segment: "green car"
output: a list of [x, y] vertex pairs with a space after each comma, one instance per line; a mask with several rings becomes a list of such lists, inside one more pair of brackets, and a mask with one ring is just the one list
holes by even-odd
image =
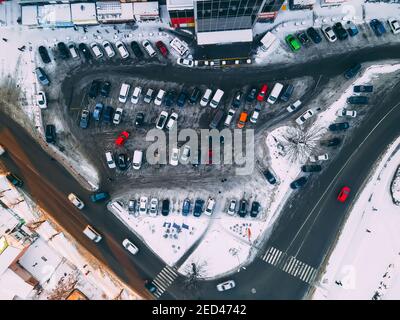
[[294, 52], [300, 50], [301, 46], [300, 42], [292, 35], [291, 34], [287, 36], [286, 35], [285, 40], [289, 46], [292, 50]]

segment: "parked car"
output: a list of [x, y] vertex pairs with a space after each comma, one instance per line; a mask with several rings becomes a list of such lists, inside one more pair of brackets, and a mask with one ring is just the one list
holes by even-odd
[[352, 37], [356, 36], [359, 32], [359, 31], [356, 25], [351, 21], [347, 21], [345, 25], [345, 28], [351, 37]]
[[116, 160], [116, 164], [119, 169], [123, 171], [127, 169], [128, 167], [128, 158], [126, 154], [122, 153], [121, 153], [117, 155]]
[[23, 181], [16, 175], [12, 173], [8, 173], [6, 176], [6, 179], [13, 185], [17, 187], [22, 187], [23, 185]]
[[259, 92], [257, 96], [257, 101], [262, 102], [263, 102], [266, 96], [267, 90], [268, 90], [268, 86], [265, 84], [264, 84]]
[[158, 212], [158, 200], [157, 198], [153, 198], [150, 200], [149, 215], [153, 217], [157, 216]]
[[168, 199], [164, 199], [162, 202], [162, 207], [161, 214], [164, 216], [168, 216], [170, 212], [170, 200]]
[[170, 165], [175, 166], [177, 166], [179, 162], [179, 155], [180, 153], [178, 148], [177, 147], [173, 147], [171, 152], [170, 159]]
[[112, 45], [109, 41], [105, 40], [106, 41], [103, 41], [102, 45], [106, 54], [109, 57], [107, 58], [111, 58], [115, 56], [115, 51]]
[[252, 204], [250, 212], [250, 217], [254, 217], [253, 218], [257, 217], [260, 211], [261, 207], [260, 203], [256, 201], [255, 200]]
[[127, 250], [132, 254], [134, 255], [138, 253], [139, 250], [136, 245], [135, 245], [130, 241], [128, 239], [124, 239], [122, 243], [123, 247]]
[[392, 32], [394, 33], [392, 34], [396, 34], [400, 33], [400, 24], [398, 20], [393, 18], [389, 18], [391, 19], [388, 19], [388, 23]]
[[148, 198], [144, 196], [142, 196], [141, 198], [140, 196], [139, 205], [139, 213], [142, 214], [146, 214], [147, 212], [147, 206]]
[[210, 121], [209, 128], [212, 129], [217, 129], [219, 126], [221, 121], [225, 114], [223, 110], [222, 109], [218, 109], [214, 114], [214, 115], [211, 122]]
[[165, 96], [164, 102], [167, 107], [172, 107], [174, 105], [176, 98], [176, 92], [174, 91], [168, 91]]
[[319, 165], [303, 165], [301, 168], [302, 171], [305, 172], [318, 172], [322, 170], [322, 167]]
[[46, 48], [47, 47], [41, 46], [40, 45], [38, 49], [39, 53], [39, 54], [43, 62], [43, 63], [47, 64], [51, 62], [51, 59]]
[[142, 45], [150, 57], [154, 57], [158, 54], [156, 52], [149, 41], [148, 40], [144, 40], [142, 43]]
[[142, 88], [137, 86], [137, 87], [134, 88], [131, 98], [131, 102], [134, 104], [137, 104], [139, 101], [140, 96], [142, 89]]
[[308, 47], [311, 43], [311, 42], [305, 31], [302, 31], [296, 34], [297, 39], [300, 41], [300, 42], [302, 46]]
[[302, 125], [307, 119], [311, 118], [314, 114], [314, 112], [310, 109], [309, 109], [306, 111], [299, 117], [295, 120], [297, 124]]
[[380, 20], [376, 19], [373, 19], [370, 21], [370, 25], [374, 32], [376, 36], [382, 36], [385, 32], [386, 34], [386, 30], [383, 24]]
[[57, 43], [57, 48], [59, 52], [60, 56], [60, 57], [62, 60], [66, 60], [70, 58], [70, 52], [68, 48], [64, 42], [61, 42]]
[[291, 34], [290, 34], [286, 36], [285, 39], [286, 42], [292, 51], [295, 52], [299, 50], [300, 50], [301, 46], [300, 42]]
[[163, 110], [160, 114], [157, 120], [156, 124], [156, 128], [162, 130], [164, 127], [168, 118], [168, 112], [167, 112]]
[[93, 57], [89, 49], [85, 43], [81, 43], [78, 45], [78, 49], [80, 50], [87, 61], [91, 60]]
[[237, 201], [236, 199], [232, 199], [229, 204], [228, 206], [227, 213], [230, 215], [234, 215], [236, 212]]
[[135, 126], [139, 127], [143, 125], [144, 123], [144, 113], [139, 112], [139, 113], [136, 114], [135, 121]]
[[154, 89], [150, 88], [149, 87], [144, 97], [143, 101], [146, 103], [150, 104], [153, 98], [154, 94]]
[[93, 80], [89, 89], [89, 90], [88, 94], [89, 98], [96, 98], [99, 93], [101, 82], [98, 80]]
[[73, 60], [74, 58], [75, 60], [80, 58], [78, 51], [75, 44], [72, 42], [71, 41], [68, 45], [68, 49], [70, 54]]
[[341, 142], [341, 139], [336, 137], [335, 138], [327, 140], [322, 141], [319, 143], [323, 146], [330, 147], [334, 147], [338, 146]]
[[116, 168], [116, 164], [114, 160], [114, 158], [111, 152], [110, 153], [109, 151], [105, 153], [106, 160], [107, 166], [111, 169], [112, 169]]
[[81, 210], [84, 208], [84, 204], [82, 200], [77, 197], [74, 193], [70, 193], [68, 196], [68, 200], [76, 207]]
[[45, 136], [46, 142], [49, 143], [55, 143], [56, 141], [56, 130], [54, 125], [50, 124], [48, 124], [47, 126], [46, 124]]
[[166, 92], [164, 91], [166, 90], [160, 89], [159, 90], [154, 100], [154, 104], [158, 106], [160, 106], [162, 103]]
[[171, 130], [173, 129], [178, 118], [178, 114], [175, 112], [173, 112], [169, 117], [169, 118], [165, 126], [165, 127], [167, 130]]
[[319, 33], [315, 28], [311, 27], [306, 30], [307, 34], [315, 44], [321, 43], [322, 39]]
[[215, 199], [210, 197], [207, 201], [206, 208], [204, 212], [206, 215], [211, 216], [213, 214], [215, 207], [216, 203]]
[[261, 104], [257, 103], [259, 104], [256, 104], [255, 108], [250, 118], [250, 122], [254, 124], [256, 124], [257, 121], [262, 108]]
[[118, 98], [119, 102], [124, 103], [126, 103], [128, 98], [131, 86], [130, 84], [124, 82], [124, 83], [121, 84], [120, 90]]
[[333, 30], [330, 26], [326, 25], [323, 25], [321, 28], [322, 31], [324, 35], [328, 41], [333, 43], [334, 42], [338, 39], [337, 38]]
[[188, 67], [190, 68], [194, 66], [194, 64], [193, 60], [189, 59], [182, 58], [178, 58], [177, 60], [177, 64], [181, 66]]
[[299, 100], [296, 100], [295, 102], [290, 105], [286, 108], [288, 112], [293, 112], [300, 108], [300, 107], [302, 104], [303, 103]]
[[329, 125], [329, 130], [332, 131], [340, 131], [347, 130], [350, 126], [348, 122], [343, 122], [341, 123], [336, 123]]
[[269, 169], [266, 169], [263, 173], [264, 177], [266, 178], [269, 183], [273, 185], [276, 184], [277, 181], [276, 178]]
[[306, 177], [302, 177], [298, 179], [293, 181], [290, 185], [290, 186], [292, 189], [296, 189], [300, 188], [306, 184], [307, 180], [307, 178]]
[[98, 44], [94, 42], [90, 44], [90, 48], [92, 49], [92, 53], [93, 52], [96, 59], [99, 59], [103, 57], [103, 53], [100, 48]]
[[135, 56], [139, 59], [143, 58], [144, 56], [144, 54], [140, 47], [140, 46], [136, 41], [132, 41], [131, 44], [131, 48]]
[[240, 91], [236, 91], [234, 97], [232, 101], [232, 107], [237, 108], [239, 108], [241, 104], [242, 96], [243, 98], [243, 93]]
[[340, 202], [344, 203], [348, 197], [350, 193], [350, 188], [348, 186], [344, 186], [341, 190], [339, 194], [338, 195], [337, 200]]
[[247, 215], [247, 204], [248, 206], [247, 200], [243, 199], [240, 200], [238, 215], [239, 213], [239, 216], [243, 218], [244, 217]]
[[148, 292], [149, 292], [154, 295], [157, 291], [158, 290], [156, 286], [149, 280], [146, 280], [144, 284], [144, 286]]
[[115, 112], [113, 118], [113, 124], [117, 125], [120, 124], [122, 117], [123, 109], [120, 107], [118, 107]]
[[349, 104], [364, 105], [368, 104], [369, 100], [367, 96], [350, 96], [352, 97], [348, 97], [347, 101]]
[[113, 116], [114, 112], [114, 108], [110, 106], [106, 106], [103, 116], [103, 121], [107, 123], [111, 123]]
[[182, 215], [184, 216], [188, 216], [190, 213], [191, 206], [191, 202], [190, 199], [186, 198], [187, 199], [184, 199], [182, 207]]
[[294, 86], [291, 84], [287, 84], [282, 91], [282, 93], [280, 97], [280, 100], [285, 102], [289, 101], [289, 100], [292, 95], [294, 90]]
[[181, 108], [185, 106], [187, 98], [188, 98], [188, 94], [184, 91], [182, 90], [179, 95], [177, 101], [177, 106], [181, 107]]
[[100, 91], [100, 95], [105, 98], [109, 96], [111, 89], [111, 83], [109, 81], [105, 81], [101, 84]]
[[228, 111], [228, 113], [225, 119], [224, 124], [227, 127], [229, 127], [231, 123], [236, 112], [236, 110], [232, 108], [231, 107]]
[[38, 81], [44, 86], [48, 86], [50, 85], [50, 81], [47, 75], [44, 70], [40, 67], [37, 67], [35, 70]]
[[121, 132], [115, 141], [115, 144], [118, 146], [120, 146], [124, 145], [126, 141], [129, 137], [129, 133], [126, 131], [122, 131], [124, 132]]
[[328, 154], [326, 153], [324, 154], [323, 154], [316, 156], [317, 155], [310, 156], [309, 161], [312, 162], [323, 161], [327, 161], [329, 158]]
[[357, 75], [358, 73], [361, 69], [361, 64], [359, 63], [357, 63], [345, 71], [344, 75], [346, 79], [350, 79]]
[[353, 87], [353, 92], [358, 93], [365, 93], [363, 92], [369, 93], [373, 92], [373, 85], [357, 85]]
[[202, 97], [200, 101], [200, 106], [205, 107], [207, 106], [211, 99], [212, 95], [212, 90], [208, 88], [207, 88]]
[[257, 95], [257, 89], [256, 87], [252, 87], [248, 92], [246, 96], [246, 101], [248, 102], [252, 102], [256, 99]]
[[96, 192], [90, 196], [91, 201], [95, 203], [98, 202], [104, 201], [110, 198], [109, 194], [106, 192]]
[[203, 212], [204, 200], [200, 199], [196, 199], [194, 208], [193, 215], [196, 217], [200, 217]]
[[117, 41], [115, 44], [118, 51], [122, 59], [127, 59], [129, 57], [129, 53], [127, 49], [122, 41]]
[[164, 57], [167, 57], [169, 53], [169, 52], [165, 44], [161, 41], [158, 41], [155, 43], [157, 48]]
[[243, 111], [240, 115], [237, 125], [237, 128], [242, 129], [245, 125], [246, 121], [247, 123], [248, 113], [245, 111]]
[[182, 152], [180, 152], [181, 162], [183, 163], [187, 163], [189, 159], [190, 155], [190, 151], [191, 149], [189, 145], [185, 145], [182, 149]]
[[338, 39], [341, 40], [346, 40], [348, 38], [348, 34], [341, 23], [342, 22], [338, 22], [334, 24], [333, 29], [334, 33], [336, 34]]
[[235, 287], [235, 283], [234, 280], [229, 280], [222, 283], [219, 283], [217, 286], [217, 290], [221, 292], [232, 289]]
[[137, 203], [136, 199], [131, 199], [130, 201], [129, 199], [128, 206], [128, 212], [131, 213], [135, 213], [136, 211]]
[[354, 110], [349, 110], [342, 108], [344, 109], [340, 109], [337, 111], [337, 115], [341, 117], [350, 117], [355, 118], [357, 114], [358, 113]]
[[47, 101], [46, 96], [44, 91], [38, 91], [37, 95], [36, 96], [37, 106], [38, 104], [39, 108], [43, 109], [47, 108]]
[[189, 99], [189, 103], [193, 105], [197, 103], [200, 98], [201, 94], [201, 90], [197, 87], [195, 87], [192, 92]]
[[90, 118], [90, 111], [86, 109], [84, 109], [81, 114], [79, 126], [81, 127], [79, 128], [86, 129], [88, 127]]

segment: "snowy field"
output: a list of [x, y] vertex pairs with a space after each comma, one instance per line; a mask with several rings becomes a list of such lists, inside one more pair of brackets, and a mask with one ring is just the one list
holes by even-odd
[[400, 208], [393, 203], [390, 192], [391, 181], [400, 163], [400, 137], [394, 142], [390, 145], [380, 161], [364, 189], [359, 196], [338, 239], [335, 247], [329, 259], [324, 273], [313, 295], [313, 299], [347, 300], [354, 299], [366, 300], [377, 299], [400, 299]]

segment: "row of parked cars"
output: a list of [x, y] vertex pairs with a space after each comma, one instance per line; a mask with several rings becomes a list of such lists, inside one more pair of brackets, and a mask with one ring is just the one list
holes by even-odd
[[[342, 40], [346, 40], [349, 36], [352, 37], [356, 36], [359, 32], [357, 26], [351, 21], [347, 21], [344, 25], [340, 22], [335, 23], [333, 26], [326, 25], [322, 25], [321, 30], [322, 33], [329, 42], [335, 42], [337, 39]], [[316, 44], [320, 43], [323, 39], [317, 29], [311, 27], [304, 31], [300, 32], [295, 35], [290, 34], [285, 37], [285, 40], [293, 52], [299, 51], [302, 46], [308, 47], [312, 42]], [[383, 22], [377, 19], [373, 19], [370, 21], [370, 25], [376, 36], [381, 36], [387, 32]], [[390, 30], [395, 34], [400, 33], [400, 25], [397, 19], [392, 18], [387, 20]]]

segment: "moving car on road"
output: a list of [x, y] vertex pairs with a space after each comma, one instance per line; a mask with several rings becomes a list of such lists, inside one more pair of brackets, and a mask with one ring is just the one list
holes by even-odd
[[69, 201], [80, 210], [84, 208], [84, 204], [83, 201], [78, 198], [74, 193], [70, 193], [68, 196]]
[[302, 171], [305, 172], [318, 172], [322, 170], [322, 167], [319, 165], [303, 165], [301, 168]]
[[106, 192], [96, 192], [90, 196], [91, 201], [95, 203], [98, 202], [107, 200], [110, 197], [108, 193]]
[[350, 117], [355, 118], [357, 114], [358, 113], [354, 110], [340, 109], [337, 111], [337, 115], [341, 117]]
[[343, 122], [341, 123], [336, 123], [329, 125], [329, 130], [332, 131], [338, 131], [347, 130], [350, 126], [348, 122]]
[[235, 283], [234, 280], [230, 280], [226, 281], [222, 283], [220, 283], [216, 286], [218, 291], [222, 292], [228, 290], [233, 289], [235, 287]]
[[335, 138], [327, 140], [322, 141], [319, 143], [323, 146], [330, 147], [334, 147], [338, 146], [341, 142], [341, 139], [336, 137]]
[[300, 107], [302, 104], [303, 103], [299, 100], [296, 100], [296, 101], [287, 107], [286, 110], [289, 112], [293, 112], [300, 108]]
[[357, 63], [345, 71], [344, 75], [346, 79], [350, 79], [357, 75], [358, 73], [361, 69], [361, 64], [359, 63]]
[[135, 245], [130, 241], [128, 239], [124, 239], [122, 243], [123, 247], [127, 250], [132, 254], [134, 255], [138, 253], [139, 250], [136, 245]]
[[347, 102], [350, 104], [355, 104], [364, 105], [368, 104], [369, 98], [365, 96], [350, 96], [352, 97], [348, 97]]
[[87, 225], [83, 232], [88, 238], [96, 243], [100, 242], [102, 240], [102, 236], [92, 227], [93, 226]]
[[306, 111], [299, 117], [295, 120], [297, 124], [302, 125], [307, 119], [311, 118], [314, 114], [314, 112], [310, 109], [309, 109]]
[[337, 200], [340, 202], [344, 203], [348, 197], [350, 193], [350, 188], [348, 186], [344, 186], [341, 190], [339, 194], [338, 195]]
[[321, 155], [315, 156], [316, 155], [310, 156], [309, 161], [311, 162], [324, 161], [328, 160], [329, 157], [327, 153]]
[[290, 186], [292, 189], [296, 189], [300, 188], [306, 184], [307, 180], [307, 178], [306, 177], [302, 177], [298, 179], [293, 181], [290, 185]]

